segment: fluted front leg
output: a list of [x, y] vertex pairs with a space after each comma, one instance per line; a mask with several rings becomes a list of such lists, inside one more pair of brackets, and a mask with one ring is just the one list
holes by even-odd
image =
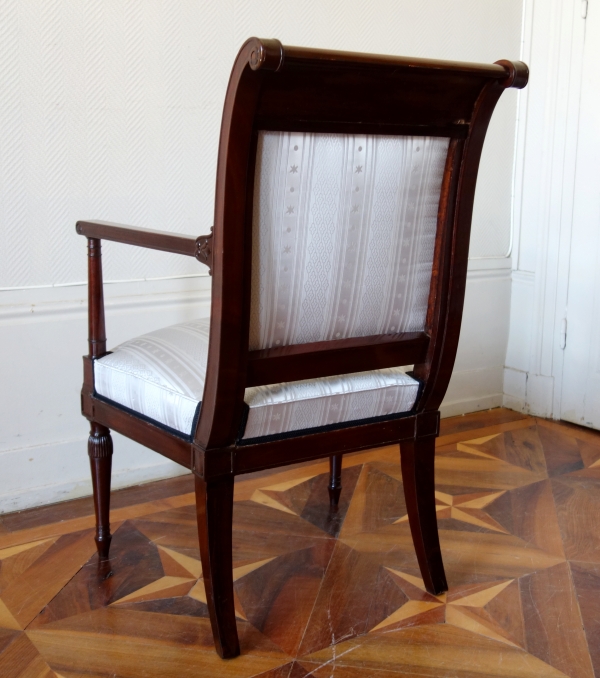
[[108, 559], [111, 538], [109, 516], [110, 506], [110, 491], [113, 444], [109, 429], [92, 421], [88, 445], [88, 453], [90, 460], [93, 488], [95, 514], [96, 518], [96, 534], [95, 539], [100, 560]]

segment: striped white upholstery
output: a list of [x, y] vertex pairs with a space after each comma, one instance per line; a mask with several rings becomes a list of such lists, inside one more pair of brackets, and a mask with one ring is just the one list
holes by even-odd
[[155, 331], [126, 342], [115, 348], [112, 353], [95, 361], [94, 370], [95, 391], [100, 395], [186, 435], [191, 435], [195, 414], [203, 394], [208, 354], [209, 320], [203, 319], [172, 326]]
[[432, 268], [441, 184], [449, 142], [448, 138], [373, 136], [261, 132], [258, 145], [254, 199], [252, 287], [250, 349], [259, 349], [333, 339], [422, 330], [424, 326]]
[[[95, 361], [94, 371], [96, 392], [106, 398], [185, 435], [192, 435], [195, 415], [203, 395], [208, 352], [209, 320], [203, 319], [168, 327], [142, 336], [120, 345], [110, 354]], [[243, 438], [253, 438], [407, 411], [411, 409], [417, 396], [418, 382], [405, 375], [398, 367], [377, 371], [250, 388], [246, 389], [245, 400], [250, 408]]]

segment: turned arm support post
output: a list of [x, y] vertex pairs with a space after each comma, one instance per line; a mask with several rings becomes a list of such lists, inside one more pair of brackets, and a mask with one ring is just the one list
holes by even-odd
[[[104, 562], [108, 557], [112, 537], [110, 531], [110, 486], [113, 446], [109, 429], [90, 418], [91, 429], [88, 444], [88, 454], [91, 466], [96, 522], [96, 532], [95, 539], [100, 560]], [[88, 335], [89, 357], [92, 361], [106, 354], [106, 337], [103, 292], [101, 242], [100, 238], [88, 237]]]
[[106, 337], [103, 290], [101, 247], [101, 240], [97, 238], [88, 238], [88, 335], [89, 357], [93, 359], [100, 357], [106, 353]]

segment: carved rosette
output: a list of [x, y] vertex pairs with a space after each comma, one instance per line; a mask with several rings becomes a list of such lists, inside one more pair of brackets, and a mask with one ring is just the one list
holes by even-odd
[[209, 275], [212, 275], [213, 255], [213, 229], [211, 226], [211, 233], [207, 236], [199, 236], [196, 241], [196, 251], [195, 258], [202, 263], [208, 266], [209, 270]]

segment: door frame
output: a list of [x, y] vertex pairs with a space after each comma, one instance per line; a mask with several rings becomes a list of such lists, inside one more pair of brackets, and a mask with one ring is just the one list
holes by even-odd
[[[519, 96], [514, 175], [511, 324], [505, 372], [504, 404], [514, 409], [545, 417], [560, 418], [564, 359], [562, 336], [567, 315], [568, 288], [581, 87], [586, 25], [583, 0], [524, 0], [521, 58], [531, 67], [530, 85]], [[531, 230], [535, 227], [535, 260], [531, 255]], [[529, 239], [530, 255], [524, 253]]]

